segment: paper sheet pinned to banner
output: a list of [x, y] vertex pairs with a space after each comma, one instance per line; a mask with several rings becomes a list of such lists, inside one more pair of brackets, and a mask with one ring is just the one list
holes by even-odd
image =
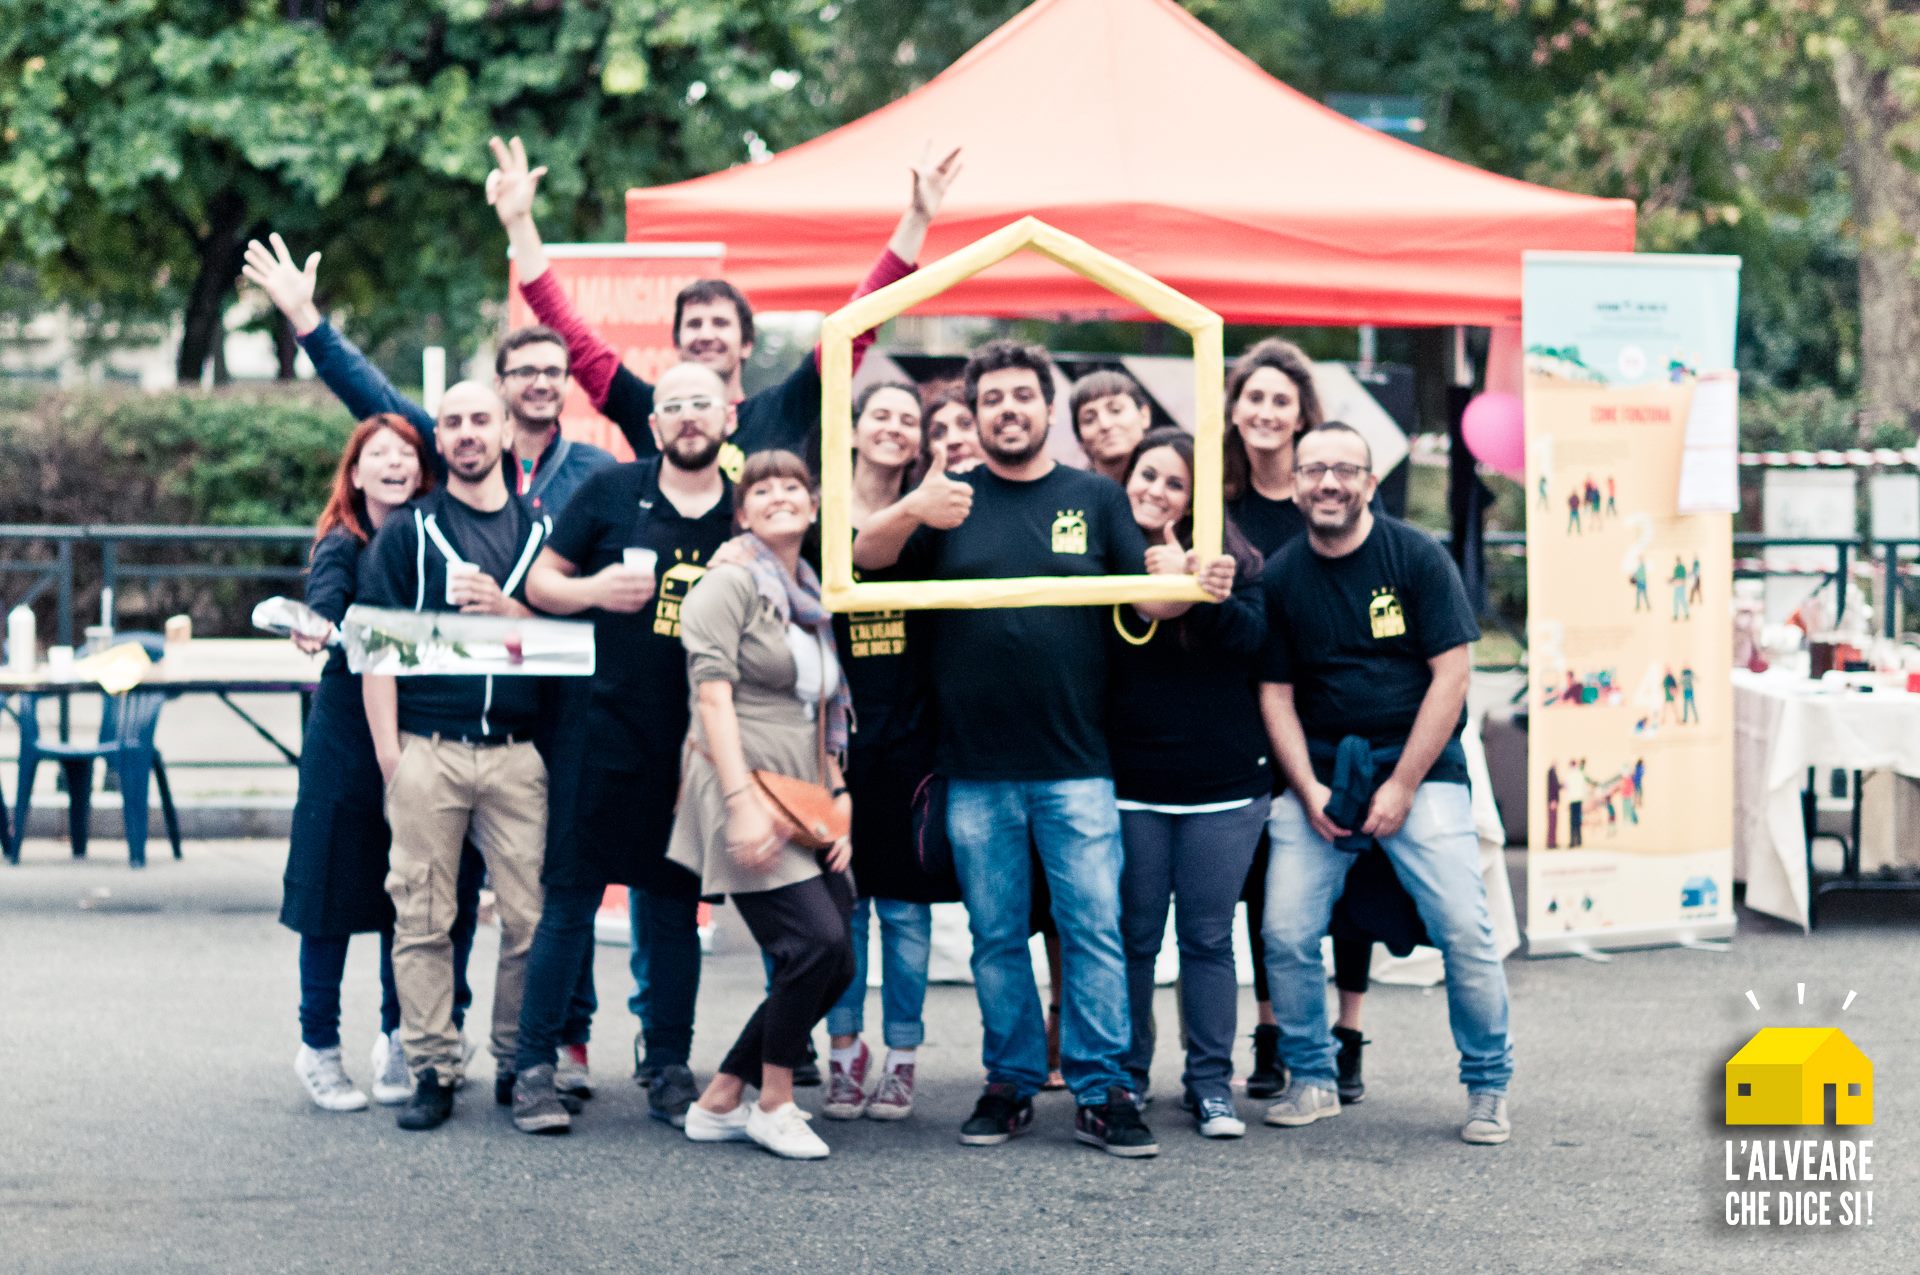
[[1677, 496], [1678, 514], [1731, 513], [1739, 510], [1738, 467], [1738, 373], [1732, 370], [1703, 373], [1695, 384], [1686, 425]]

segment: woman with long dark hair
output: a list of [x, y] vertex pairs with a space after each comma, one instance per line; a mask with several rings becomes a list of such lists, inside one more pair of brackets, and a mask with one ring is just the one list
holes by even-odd
[[[1187, 1057], [1181, 1100], [1203, 1137], [1240, 1137], [1246, 1128], [1234, 1109], [1230, 1075], [1238, 995], [1232, 944], [1233, 913], [1267, 814], [1272, 771], [1255, 688], [1255, 659], [1265, 640], [1266, 623], [1259, 585], [1262, 557], [1228, 521], [1223, 546], [1233, 565], [1232, 586], [1214, 605], [1195, 606], [1175, 620], [1146, 622], [1129, 606], [1113, 608], [1109, 737], [1124, 849], [1120, 899], [1133, 1039], [1125, 1062], [1137, 1093], [1147, 1093], [1152, 1047], [1154, 969], [1171, 904], [1180, 954], [1180, 996]], [[1190, 568], [1193, 446], [1184, 430], [1164, 427], [1145, 434], [1126, 467], [1126, 491], [1136, 522], [1148, 539], [1148, 571], [1177, 573]]]
[[[348, 671], [344, 650], [334, 649], [323, 669], [307, 721], [284, 885], [280, 922], [300, 934], [301, 1037], [294, 1067], [314, 1105], [333, 1112], [365, 1109], [368, 1099], [349, 1080], [340, 1059], [340, 991], [350, 935], [375, 931], [381, 935], [382, 1022], [374, 1051], [374, 1098], [386, 1105], [405, 1101], [412, 1087], [398, 1042], [399, 1006], [389, 959], [394, 911], [384, 885], [388, 870], [389, 831], [383, 813], [383, 785], [362, 705], [359, 678]], [[432, 462], [425, 443], [412, 425], [395, 413], [381, 413], [359, 423], [350, 435], [317, 527], [305, 593], [307, 605], [336, 625], [355, 598], [360, 555], [388, 515], [432, 487]], [[325, 648], [326, 637], [298, 636], [294, 642], [310, 655]]]
[[[923, 1014], [931, 949], [931, 903], [947, 898], [920, 868], [912, 837], [912, 799], [932, 769], [932, 731], [918, 618], [909, 612], [840, 613], [833, 618], [838, 654], [851, 694], [855, 718], [846, 776], [853, 803], [854, 878], [859, 896], [851, 916], [855, 977], [826, 1015], [831, 1051], [823, 1114], [833, 1119], [903, 1119], [912, 1112], [917, 1048], [925, 1041]], [[856, 532], [872, 514], [895, 503], [920, 480], [939, 454], [930, 451], [919, 398], [912, 387], [900, 381], [869, 385], [855, 400], [852, 524]], [[864, 1027], [870, 924], [876, 915], [880, 924], [882, 1032], [888, 1052], [877, 1083], [871, 1083], [875, 1059], [861, 1036]]]

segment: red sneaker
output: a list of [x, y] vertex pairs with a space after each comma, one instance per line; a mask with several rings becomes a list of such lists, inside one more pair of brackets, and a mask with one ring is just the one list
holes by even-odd
[[865, 1083], [871, 1064], [871, 1051], [862, 1040], [858, 1052], [849, 1065], [844, 1066], [837, 1060], [830, 1060], [827, 1096], [821, 1113], [830, 1119], [857, 1119], [867, 1107]]

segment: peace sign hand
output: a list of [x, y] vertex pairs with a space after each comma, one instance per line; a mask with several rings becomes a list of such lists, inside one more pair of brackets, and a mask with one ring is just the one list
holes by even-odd
[[955, 147], [936, 163], [932, 163], [933, 145], [929, 140], [919, 162], [912, 167], [912, 210], [915, 215], [930, 222], [938, 212], [952, 184], [961, 170], [961, 147]]
[[548, 172], [546, 166], [530, 169], [525, 147], [518, 136], [505, 143], [497, 136], [490, 139], [489, 144], [496, 166], [487, 176], [485, 184], [486, 197], [503, 226], [510, 227], [522, 218], [530, 218], [539, 180]]

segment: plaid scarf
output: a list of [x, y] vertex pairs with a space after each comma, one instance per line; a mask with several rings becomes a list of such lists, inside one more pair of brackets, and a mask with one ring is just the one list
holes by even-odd
[[[798, 562], [796, 573], [789, 573], [774, 552], [757, 537], [748, 532], [734, 542], [753, 553], [753, 560], [747, 566], [760, 596], [772, 606], [782, 621], [812, 631], [826, 653], [835, 650], [831, 614], [822, 604], [819, 580], [812, 567], [803, 559]], [[827, 743], [829, 750], [844, 757], [848, 744], [851, 701], [843, 670], [827, 703]]]

